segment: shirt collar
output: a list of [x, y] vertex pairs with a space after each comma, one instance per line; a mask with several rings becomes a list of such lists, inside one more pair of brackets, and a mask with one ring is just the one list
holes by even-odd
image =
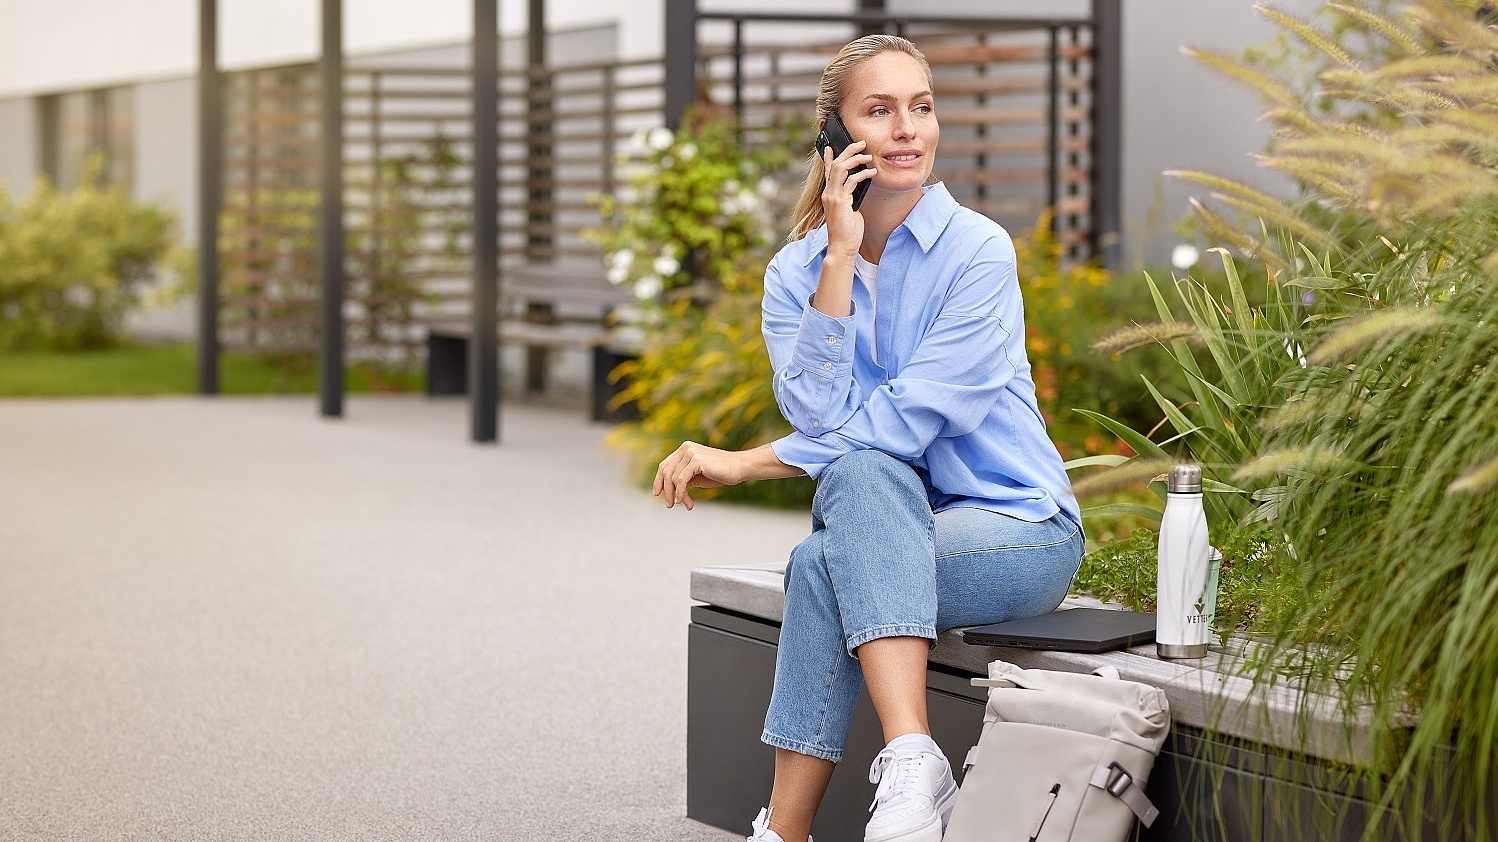
[[[923, 196], [900, 225], [909, 230], [924, 253], [930, 251], [958, 208], [958, 204], [941, 182], [923, 188]], [[807, 234], [810, 247], [803, 266], [808, 266], [812, 261], [825, 254], [827, 243], [825, 223]]]

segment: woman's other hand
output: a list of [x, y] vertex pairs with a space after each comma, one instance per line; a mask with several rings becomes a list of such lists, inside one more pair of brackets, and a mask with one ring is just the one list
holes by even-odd
[[688, 491], [692, 488], [714, 488], [735, 485], [745, 481], [785, 478], [805, 475], [803, 469], [781, 462], [770, 445], [766, 444], [747, 451], [727, 451], [687, 441], [660, 463], [652, 488], [653, 496], [664, 498], [669, 509], [679, 502], [689, 510], [695, 505]]
[[689, 511], [695, 506], [688, 490], [692, 488], [713, 488], [735, 485], [744, 480], [744, 452], [724, 451], [689, 441], [679, 446], [675, 451], [660, 463], [652, 488], [652, 495], [664, 498], [668, 509], [680, 501]]

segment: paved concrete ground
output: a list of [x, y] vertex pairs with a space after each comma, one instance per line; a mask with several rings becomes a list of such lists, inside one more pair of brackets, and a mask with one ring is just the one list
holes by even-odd
[[684, 819], [685, 636], [689, 568], [703, 564], [780, 560], [807, 529], [806, 516], [717, 505], [668, 512], [623, 479], [621, 461], [601, 448], [605, 428], [585, 423], [580, 411], [507, 406], [501, 447], [470, 445], [461, 401], [354, 397], [343, 421], [320, 420], [312, 398], [0, 402], [0, 840], [727, 840], [735, 837]]

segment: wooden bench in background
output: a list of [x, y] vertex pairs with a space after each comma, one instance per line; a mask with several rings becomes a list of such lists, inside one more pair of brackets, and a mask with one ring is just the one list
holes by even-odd
[[[591, 353], [590, 415], [595, 420], [626, 420], [634, 416], [630, 406], [612, 410], [607, 405], [622, 387], [607, 378], [614, 367], [632, 355], [623, 345], [614, 321], [615, 309], [633, 302], [629, 292], [608, 284], [601, 267], [591, 265], [531, 264], [504, 268], [501, 281], [499, 339], [502, 344], [526, 348], [525, 389], [529, 394], [544, 391], [548, 377], [548, 351], [573, 348]], [[434, 320], [427, 324], [427, 395], [459, 395], [467, 393], [468, 353], [472, 327], [467, 319]]]

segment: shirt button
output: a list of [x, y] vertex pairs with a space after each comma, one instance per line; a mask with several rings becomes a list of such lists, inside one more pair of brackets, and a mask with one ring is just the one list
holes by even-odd
[[835, 345], [839, 342], [835, 336], [828, 336], [826, 340], [828, 345]]
[[812, 423], [812, 427], [815, 428], [820, 428], [820, 422], [816, 420], [815, 419]]
[[828, 362], [824, 362], [823, 367], [825, 370], [830, 371], [834, 369], [834, 364], [829, 361]]

